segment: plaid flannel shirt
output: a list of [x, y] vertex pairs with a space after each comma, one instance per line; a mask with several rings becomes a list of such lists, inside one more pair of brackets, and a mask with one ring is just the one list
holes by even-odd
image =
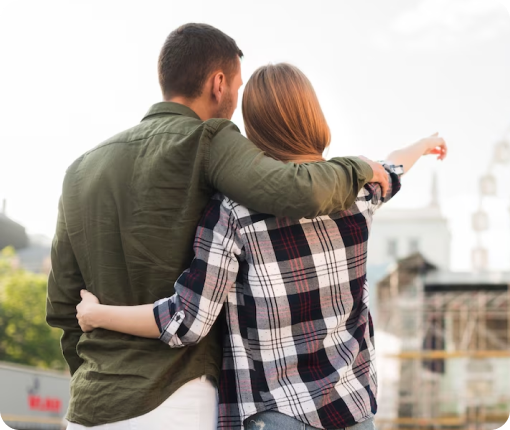
[[[173, 347], [196, 344], [206, 335], [225, 304], [226, 318], [222, 371], [220, 379], [218, 429], [241, 429], [245, 419], [258, 412], [272, 410], [292, 416], [309, 425], [320, 428], [335, 429], [351, 426], [373, 417], [377, 409], [376, 394], [377, 386], [372, 322], [368, 307], [368, 286], [366, 278], [367, 241], [374, 212], [383, 202], [379, 184], [368, 184], [361, 190], [351, 209], [329, 216], [297, 220], [256, 213], [220, 195], [216, 195], [209, 204], [198, 227], [194, 244], [195, 257], [190, 268], [183, 273], [175, 284], [176, 295], [154, 303], [154, 314], [161, 333], [160, 339]], [[386, 202], [399, 190], [402, 166], [384, 165], [391, 180]]]

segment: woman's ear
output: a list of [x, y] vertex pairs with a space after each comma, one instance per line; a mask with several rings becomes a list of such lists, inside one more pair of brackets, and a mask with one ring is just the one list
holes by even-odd
[[220, 103], [225, 90], [225, 76], [223, 72], [219, 72], [213, 75], [212, 90], [212, 97], [217, 101], [215, 102]]

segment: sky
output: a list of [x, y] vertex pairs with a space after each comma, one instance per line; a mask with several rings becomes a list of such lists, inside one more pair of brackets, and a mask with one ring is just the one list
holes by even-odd
[[[448, 219], [452, 235], [452, 270], [469, 270], [471, 250], [477, 239], [471, 228], [471, 217], [480, 204], [489, 215], [491, 229], [479, 238], [489, 250], [492, 269], [510, 271], [510, 164], [490, 166], [495, 144], [510, 135], [510, 14], [499, 0], [317, 0], [313, 2], [280, 0], [236, 1], [107, 1], [82, 0], [29, 2], [5, 1], [0, 2], [0, 53], [3, 66], [0, 71], [0, 199], [7, 199], [7, 215], [24, 225], [29, 232], [53, 236], [62, 180], [68, 165], [79, 155], [120, 131], [137, 124], [152, 104], [161, 100], [156, 71], [157, 56], [168, 33], [185, 22], [207, 22], [233, 37], [245, 54], [242, 64], [244, 82], [259, 65], [285, 61], [299, 66], [312, 81], [333, 134], [332, 144], [326, 156], [361, 155], [382, 160], [389, 152], [438, 131], [449, 144], [449, 158], [443, 162], [424, 158], [404, 179], [401, 194], [389, 204], [395, 207], [420, 207], [429, 204], [432, 174], [438, 174], [440, 207]], [[497, 197], [479, 199], [479, 178], [489, 170], [500, 185]], [[240, 108], [232, 119], [243, 130]]]

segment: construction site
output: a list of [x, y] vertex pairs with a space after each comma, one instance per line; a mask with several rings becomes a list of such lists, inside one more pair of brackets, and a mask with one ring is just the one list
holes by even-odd
[[377, 285], [376, 342], [379, 389], [376, 425], [378, 430], [492, 430], [500, 428], [510, 417], [510, 273], [457, 273], [439, 269], [417, 253], [395, 263], [390, 271]]

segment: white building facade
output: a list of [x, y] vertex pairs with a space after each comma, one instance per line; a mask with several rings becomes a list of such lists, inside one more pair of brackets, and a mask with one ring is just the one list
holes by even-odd
[[389, 266], [398, 260], [419, 252], [428, 261], [443, 270], [448, 270], [450, 266], [450, 254], [451, 236], [447, 219], [443, 216], [438, 202], [436, 177], [433, 177], [431, 203], [426, 207], [411, 209], [400, 209], [383, 206], [374, 217], [368, 248], [368, 269], [377, 279], [369, 279], [369, 282], [375, 283], [385, 274]]

